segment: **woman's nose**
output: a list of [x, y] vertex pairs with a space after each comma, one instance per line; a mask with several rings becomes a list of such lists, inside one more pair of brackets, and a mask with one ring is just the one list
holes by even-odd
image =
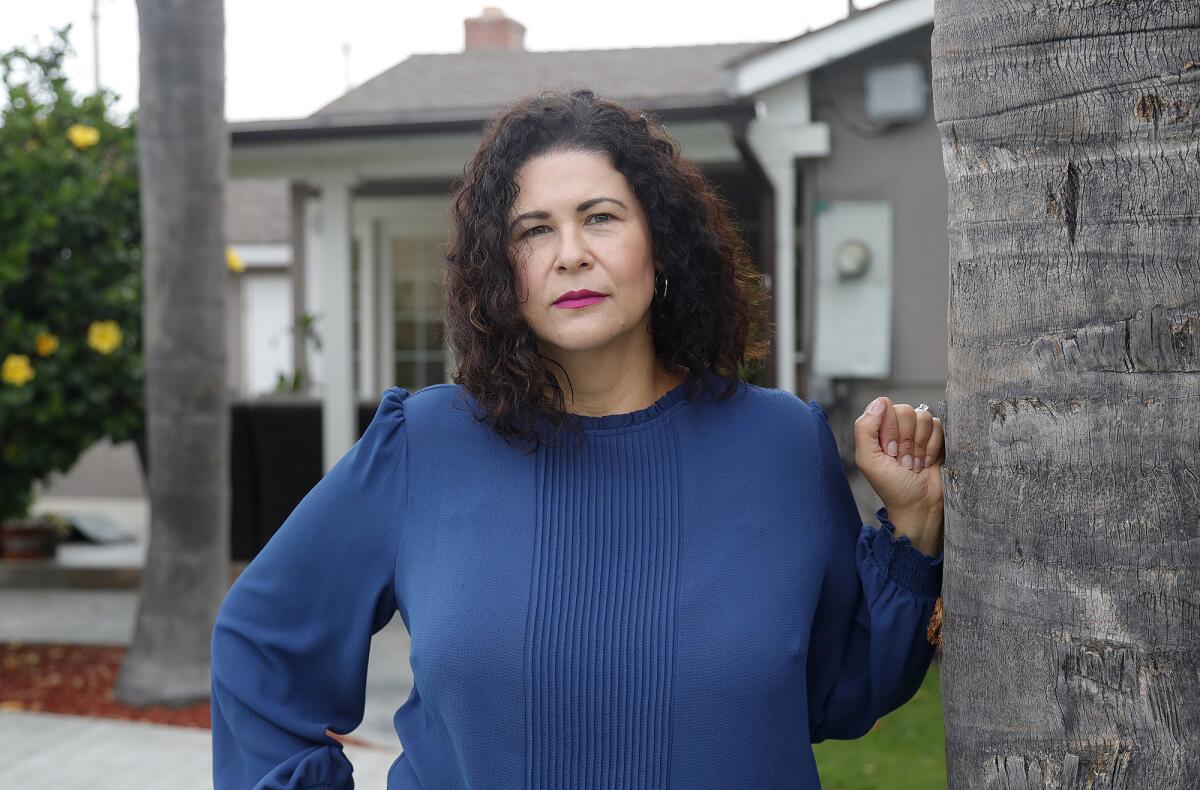
[[590, 262], [591, 255], [581, 231], [576, 229], [566, 228], [560, 234], [559, 263], [572, 267], [582, 263]]

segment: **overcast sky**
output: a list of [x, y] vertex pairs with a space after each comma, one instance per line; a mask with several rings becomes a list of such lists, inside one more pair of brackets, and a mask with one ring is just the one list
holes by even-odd
[[[239, 0], [226, 3], [226, 107], [229, 120], [304, 117], [347, 90], [347, 61], [343, 44], [349, 44], [348, 77], [353, 87], [415, 53], [462, 51], [464, 18], [480, 15], [485, 2], [454, 0]], [[606, 0], [594, 3], [565, 3], [560, 0], [507, 0], [494, 3], [526, 27], [525, 43], [527, 50], [596, 49], [783, 40], [839, 19], [846, 15], [846, 0], [746, 0], [722, 4], [727, 10], [698, 13], [700, 3], [657, 0]], [[94, 87], [93, 0], [0, 0], [0, 51], [52, 41], [52, 29], [72, 23], [70, 40], [75, 53], [69, 60], [68, 78], [79, 93], [90, 93]], [[138, 32], [135, 0], [99, 0], [100, 84], [122, 95], [115, 108], [123, 115], [136, 107], [138, 84]], [[878, 0], [861, 0], [856, 6], [876, 5]]]

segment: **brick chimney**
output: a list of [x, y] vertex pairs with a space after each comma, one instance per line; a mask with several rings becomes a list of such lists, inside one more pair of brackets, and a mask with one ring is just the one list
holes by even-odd
[[515, 20], [508, 18], [500, 8], [489, 6], [483, 8], [481, 16], [465, 19], [465, 50], [523, 50], [525, 27]]

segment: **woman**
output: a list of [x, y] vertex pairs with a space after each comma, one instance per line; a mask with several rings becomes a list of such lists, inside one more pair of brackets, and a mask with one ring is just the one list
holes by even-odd
[[855, 422], [856, 460], [884, 502], [878, 528], [862, 524], [825, 414], [818, 403], [740, 381], [739, 367], [763, 360], [761, 290], [727, 207], [655, 122], [584, 90], [529, 98], [492, 120], [455, 196], [445, 275], [448, 337], [459, 363], [454, 384], [387, 389], [366, 433], [306, 496], [232, 587], [218, 615], [212, 639], [214, 772], [217, 788], [350, 788], [351, 766], [327, 730], [348, 734], [362, 721], [370, 639], [399, 611], [410, 634], [414, 688], [393, 719], [404, 750], [389, 771], [388, 788], [681, 788], [818, 788], [811, 742], [857, 737], [916, 692], [932, 656], [925, 632], [941, 583], [941, 426], [928, 413], [881, 397]]

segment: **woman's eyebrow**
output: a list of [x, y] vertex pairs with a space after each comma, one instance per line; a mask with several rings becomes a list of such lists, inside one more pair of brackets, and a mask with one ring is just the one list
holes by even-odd
[[[606, 201], [614, 203], [626, 209], [626, 204], [619, 200], [614, 198], [603, 196], [587, 199], [576, 207], [576, 212], [582, 212], [602, 202]], [[548, 212], [542, 211], [532, 211], [522, 213], [513, 220], [510, 225], [510, 231], [515, 230], [516, 226], [522, 221], [526, 219], [548, 219], [550, 216]]]

